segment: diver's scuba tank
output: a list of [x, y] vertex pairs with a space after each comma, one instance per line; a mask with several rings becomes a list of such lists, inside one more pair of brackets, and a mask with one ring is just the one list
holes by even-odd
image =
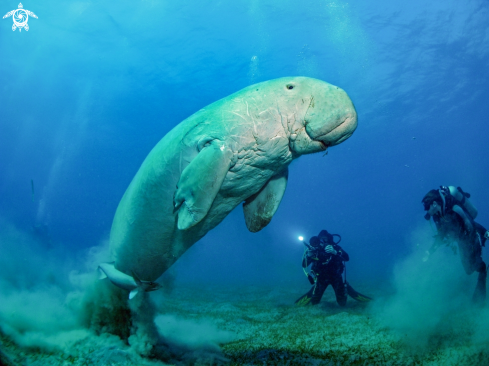
[[481, 247], [484, 247], [487, 239], [489, 239], [489, 231], [480, 224], [474, 221], [478, 214], [478, 211], [469, 199], [471, 195], [468, 193], [463, 191], [461, 187], [447, 186], [440, 186], [439, 192], [443, 202], [443, 207], [442, 212], [444, 212], [447, 205], [450, 201], [450, 207], [453, 207], [453, 205], [457, 205], [462, 207], [462, 208], [470, 217], [474, 226], [474, 240], [479, 243]]
[[[447, 186], [441, 186], [439, 191], [441, 196], [444, 201], [446, 200], [447, 196], [450, 195], [457, 201], [454, 203], [460, 206], [470, 215], [472, 219], [475, 219], [478, 214], [478, 212], [474, 205], [470, 202], [469, 197], [470, 199], [470, 194], [462, 190], [461, 187]], [[445, 206], [445, 201], [444, 203]]]

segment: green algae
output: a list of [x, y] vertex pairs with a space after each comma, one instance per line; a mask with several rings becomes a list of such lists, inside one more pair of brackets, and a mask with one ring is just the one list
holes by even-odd
[[[489, 364], [489, 352], [484, 342], [475, 342], [473, 327], [476, 320], [468, 314], [458, 314], [460, 321], [444, 328], [430, 339], [429, 345], [422, 349], [414, 349], [407, 344], [405, 337], [380, 324], [366, 305], [350, 301], [345, 308], [338, 307], [332, 293], [327, 292], [320, 305], [312, 307], [297, 307], [292, 303], [301, 293], [290, 288], [282, 289], [251, 286], [237, 289], [233, 289], [214, 286], [196, 287], [177, 286], [171, 295], [159, 295], [155, 297], [159, 314], [170, 314], [176, 318], [197, 324], [205, 321], [217, 329], [224, 331], [230, 336], [217, 338], [203, 333], [198, 336], [210, 338], [197, 349], [189, 344], [176, 346], [171, 339], [163, 339], [161, 344], [147, 357], [142, 357], [116, 336], [96, 333], [79, 340], [67, 350], [47, 350], [40, 347], [20, 347], [4, 334], [0, 338], [2, 349], [15, 365], [111, 365], [115, 366], [138, 365], [290, 365], [452, 365], [471, 366]], [[215, 347], [209, 347], [214, 341]]]

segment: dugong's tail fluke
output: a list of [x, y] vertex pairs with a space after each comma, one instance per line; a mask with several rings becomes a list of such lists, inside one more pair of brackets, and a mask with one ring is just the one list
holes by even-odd
[[133, 299], [138, 293], [140, 291], [146, 292], [153, 291], [160, 289], [162, 287], [158, 283], [150, 281], [141, 281], [133, 272], [133, 276], [130, 276], [116, 269], [113, 262], [111, 263], [104, 263], [100, 264], [98, 268], [100, 272], [100, 279], [108, 278], [113, 284], [125, 290], [129, 291], [129, 299]]

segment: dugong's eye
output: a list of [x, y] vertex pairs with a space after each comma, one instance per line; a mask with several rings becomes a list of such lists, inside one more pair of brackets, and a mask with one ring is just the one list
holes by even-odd
[[285, 86], [287, 87], [286, 88], [290, 90], [292, 90], [294, 87], [294, 85], [289, 84]]

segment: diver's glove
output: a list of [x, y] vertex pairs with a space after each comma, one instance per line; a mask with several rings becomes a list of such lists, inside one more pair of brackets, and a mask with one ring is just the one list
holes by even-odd
[[338, 253], [333, 247], [332, 245], [328, 245], [325, 247], [325, 251], [328, 253], [335, 255], [339, 254]]

